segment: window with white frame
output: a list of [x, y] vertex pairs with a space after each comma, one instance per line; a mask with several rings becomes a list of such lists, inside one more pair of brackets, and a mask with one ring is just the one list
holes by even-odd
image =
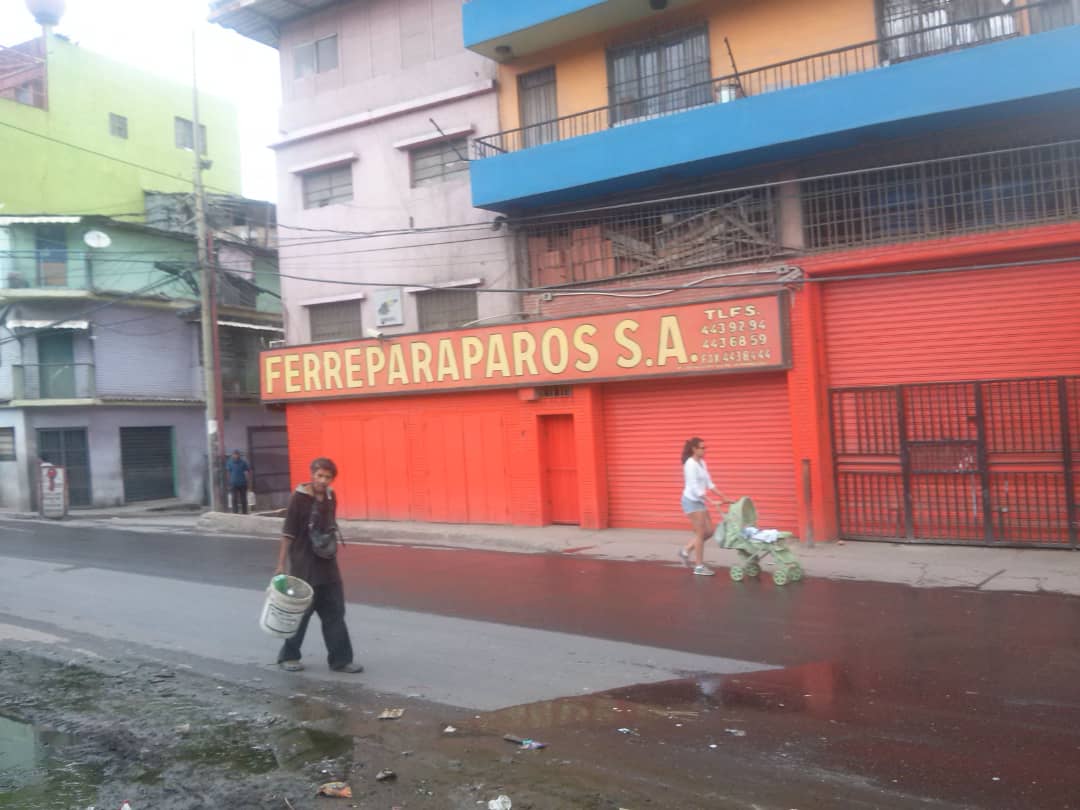
[[337, 35], [333, 35], [296, 46], [293, 50], [294, 78], [300, 79], [313, 74], [323, 73], [337, 68], [339, 64]]
[[467, 138], [460, 137], [415, 147], [409, 150], [410, 158], [411, 182], [413, 187], [442, 183], [452, 176], [467, 173], [469, 168], [467, 157]]
[[478, 317], [478, 294], [475, 288], [447, 288], [421, 291], [416, 294], [419, 325], [421, 331], [433, 331], [456, 328], [476, 321]]
[[352, 163], [332, 167], [304, 172], [301, 176], [303, 200], [304, 209], [324, 207], [333, 204], [353, 199]]
[[127, 117], [113, 113], [109, 113], [109, 131], [112, 136], [124, 139], [128, 139], [128, 121]]
[[[194, 140], [194, 125], [192, 121], [181, 117], [174, 117], [174, 131], [175, 145], [179, 148], [189, 149], [193, 151], [195, 147]], [[208, 151], [207, 132], [206, 125], [200, 124], [201, 153], [206, 155]]]
[[15, 427], [0, 427], [0, 461], [12, 461], [16, 460], [15, 436]]
[[361, 314], [362, 299], [349, 299], [347, 300], [305, 305], [308, 311], [311, 342], [319, 342], [349, 340], [363, 337]]

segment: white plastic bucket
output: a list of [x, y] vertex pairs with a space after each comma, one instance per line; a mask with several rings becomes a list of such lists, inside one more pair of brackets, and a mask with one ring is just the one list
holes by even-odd
[[280, 638], [290, 638], [296, 633], [304, 615], [312, 603], [314, 594], [313, 588], [307, 582], [289, 575], [287, 589], [293, 591], [293, 595], [281, 592], [271, 585], [267, 590], [259, 622], [260, 628], [269, 635]]

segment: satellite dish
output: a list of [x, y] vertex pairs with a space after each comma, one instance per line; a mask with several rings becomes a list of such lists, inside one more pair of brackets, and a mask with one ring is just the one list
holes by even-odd
[[105, 248], [111, 246], [111, 238], [105, 232], [98, 230], [90, 230], [83, 235], [83, 240], [90, 248]]

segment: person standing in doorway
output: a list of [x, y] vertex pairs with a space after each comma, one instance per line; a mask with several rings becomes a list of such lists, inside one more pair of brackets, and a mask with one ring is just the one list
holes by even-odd
[[248, 514], [248, 503], [247, 496], [250, 480], [251, 468], [247, 461], [242, 458], [240, 449], [235, 449], [226, 462], [229, 489], [232, 501], [232, 512]]
[[293, 672], [302, 670], [301, 649], [312, 613], [319, 614], [330, 669], [339, 672], [360, 673], [364, 668], [353, 661], [353, 651], [345, 620], [345, 600], [341, 575], [335, 555], [328, 558], [317, 553], [311, 538], [312, 531], [324, 533], [336, 530], [336, 498], [331, 485], [337, 474], [337, 467], [329, 458], [316, 458], [310, 465], [312, 480], [298, 486], [291, 497], [284, 523], [276, 573], [285, 573], [306, 581], [314, 590], [313, 603], [303, 617], [296, 634], [285, 641], [279, 653], [278, 664], [284, 670]]
[[715, 494], [719, 500], [724, 500], [723, 496], [716, 488], [709, 474], [704, 458], [706, 448], [703, 439], [694, 436], [685, 442], [682, 454], [684, 485], [681, 501], [683, 511], [689, 519], [693, 528], [693, 539], [679, 553], [680, 558], [685, 566], [690, 567], [695, 575], [712, 576], [715, 572], [704, 564], [704, 547], [706, 540], [714, 532], [705, 497], [711, 492]]

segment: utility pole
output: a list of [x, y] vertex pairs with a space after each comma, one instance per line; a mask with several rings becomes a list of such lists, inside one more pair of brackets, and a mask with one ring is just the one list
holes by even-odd
[[194, 168], [193, 182], [196, 234], [197, 261], [201, 275], [200, 292], [202, 301], [200, 306], [202, 359], [205, 399], [210, 507], [212, 511], [223, 511], [222, 441], [221, 434], [223, 427], [219, 395], [220, 361], [218, 349], [216, 313], [216, 277], [208, 253], [208, 236], [205, 193], [202, 178], [204, 166], [202, 137], [199, 113], [196, 48], [196, 33], [192, 31], [193, 136]]

